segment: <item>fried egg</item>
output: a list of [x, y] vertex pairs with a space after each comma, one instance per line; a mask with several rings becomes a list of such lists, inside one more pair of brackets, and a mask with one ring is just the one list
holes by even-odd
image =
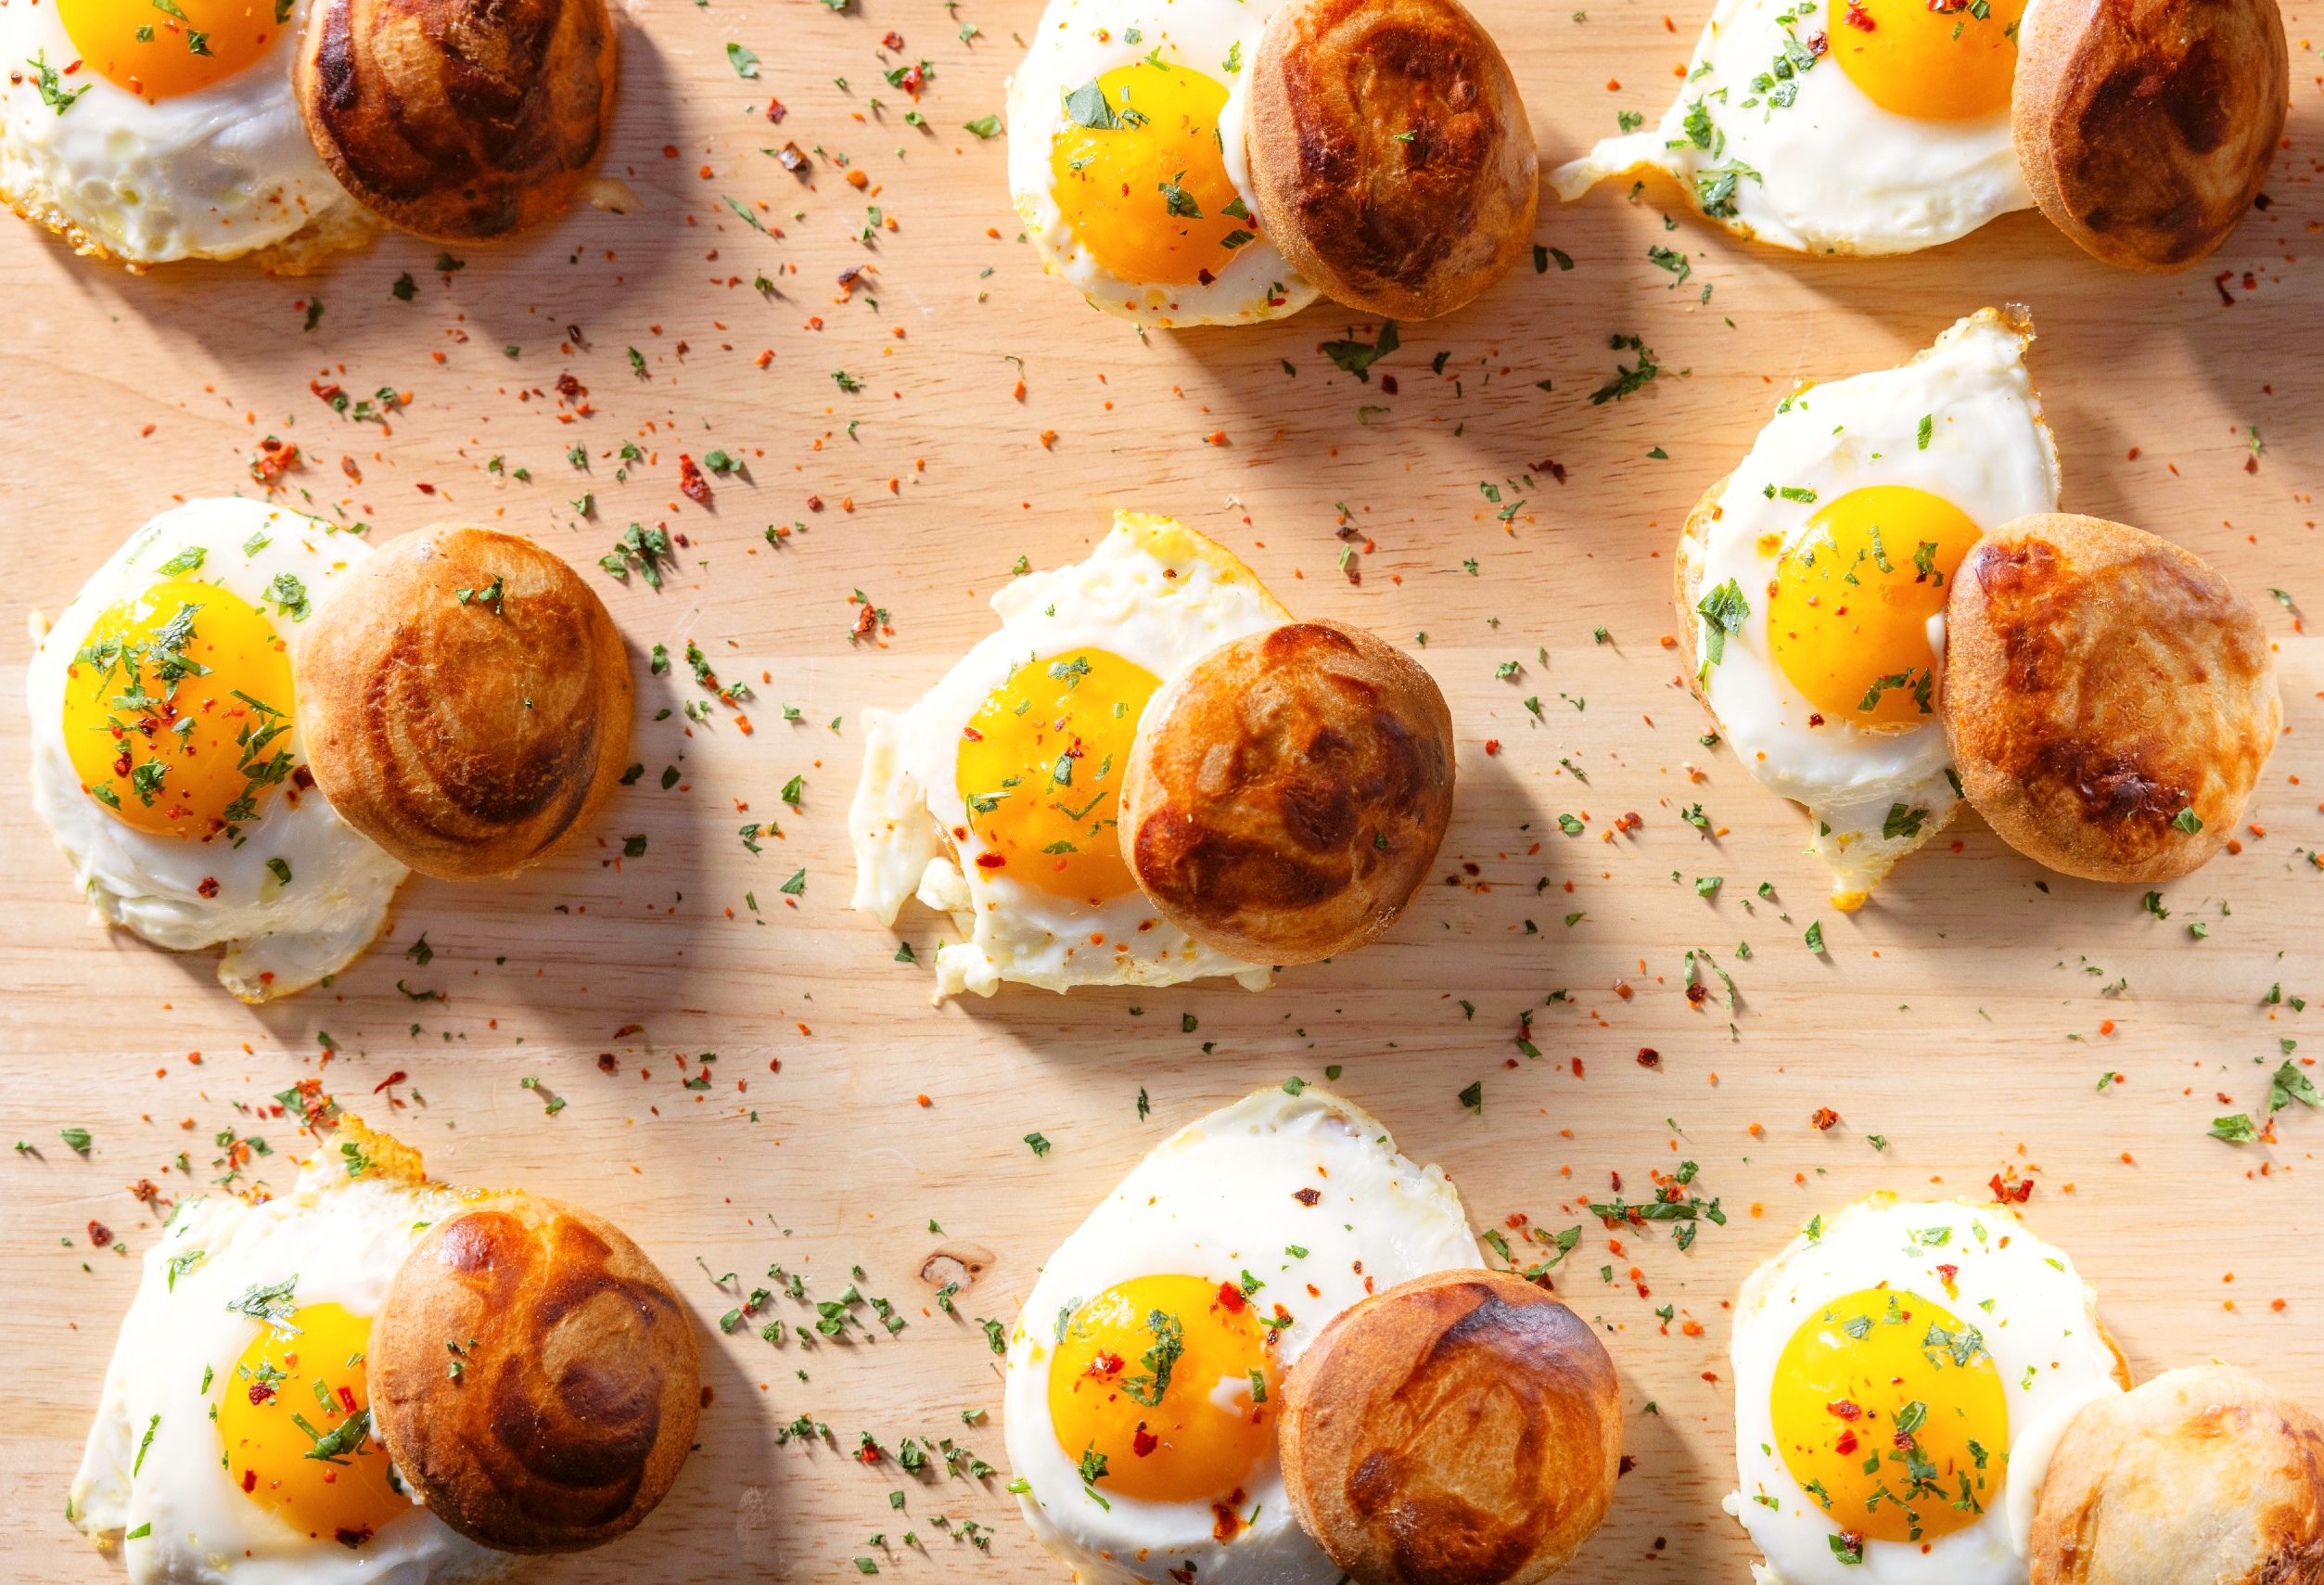
[[2123, 1390], [2126, 1371], [2097, 1317], [2095, 1296], [2062, 1252], [2032, 1234], [2009, 1209], [1954, 1201], [1902, 1201], [1883, 1193], [1855, 1203], [1829, 1220], [1819, 1218], [1744, 1283], [1735, 1305], [1732, 1341], [1739, 1490], [1725, 1502], [1766, 1559], [1753, 1569], [1757, 1585], [2025, 1585], [2024, 1537], [2012, 1527], [2011, 1508], [2030, 1505], [2064, 1424], [2095, 1399]]
[[243, 1001], [262, 1001], [303, 988], [340, 968], [379, 935], [405, 868], [341, 820], [307, 773], [291, 678], [291, 651], [313, 610], [330, 598], [337, 581], [371, 550], [360, 537], [316, 518], [242, 499], [197, 500], [154, 518], [97, 570], [41, 641], [28, 672], [33, 808], [66, 857], [97, 919], [180, 952], [224, 944], [217, 978]]
[[1681, 574], [1693, 597], [1699, 687], [1736, 755], [1762, 785], [1806, 806], [1815, 823], [1810, 847], [1833, 871], [1835, 905], [1856, 907], [1898, 860], [1943, 829], [1962, 801], [1935, 699], [1942, 682], [1945, 601], [1955, 569], [1980, 534], [2023, 515], [2056, 510], [2061, 482], [2056, 450], [2022, 356], [2033, 332], [2023, 313], [1986, 310], [1959, 322], [1907, 366], [1797, 389], [1785, 397], [1746, 456], [1690, 521], [1680, 550]]
[[2023, 0], [1719, 0], [1703, 33], [1680, 94], [1655, 126], [1602, 141], [1586, 156], [1551, 173], [1552, 185], [1568, 201], [1606, 177], [1654, 168], [1672, 175], [1704, 213], [1747, 236], [1817, 255], [1879, 255], [1912, 251], [1960, 237], [2002, 213], [2033, 206], [2011, 134], [2011, 100]]
[[307, 231], [317, 249], [355, 239], [365, 230], [359, 209], [326, 170], [309, 139], [291, 83], [292, 55], [311, 0], [7, 0], [0, 7], [0, 198], [19, 214], [61, 234], [81, 249], [140, 265], [194, 258], [224, 259], [279, 244]]
[[1155, 1149], [1055, 1251], [1026, 1300], [1007, 1348], [1003, 1431], [1023, 1511], [1038, 1540], [1087, 1584], [1194, 1579], [1208, 1584], [1331, 1585], [1341, 1574], [1295, 1521], [1277, 1459], [1275, 1417], [1284, 1377], [1326, 1323], [1370, 1293], [1435, 1271], [1476, 1265], [1479, 1254], [1458, 1194], [1437, 1167], [1421, 1168], [1398, 1153], [1381, 1123], [1349, 1103], [1296, 1081], [1253, 1094], [1184, 1127]]
[[1167, 518], [1123, 512], [1087, 560], [1017, 579], [991, 599], [1002, 623], [906, 711], [866, 710], [864, 761], [848, 818], [858, 874], [852, 905], [891, 926], [909, 896], [950, 915], [964, 939], [940, 945], [935, 960], [938, 999], [966, 990], [990, 995], [1003, 979], [1063, 991], [1073, 984], [1166, 984], [1226, 974], [1262, 989], [1270, 970], [1226, 956], [1165, 922], [1135, 883], [1120, 852], [1117, 826], [1121, 784], [1144, 707], [1161, 684], [1217, 645], [1276, 625], [1288, 614], [1232, 553]]
[[1296, 313], [1318, 295], [1261, 234], [1248, 170], [1244, 70], [1275, 0], [1052, 0], [1007, 90], [1008, 169], [1012, 200], [1047, 269], [1070, 280], [1095, 308], [1156, 327], [1252, 323]]
[[404, 1257], [422, 1231], [460, 1204], [458, 1195], [424, 1181], [415, 1156], [354, 1124], [305, 1163], [292, 1193], [257, 1204], [220, 1192], [183, 1201], [143, 1261], [139, 1290], [123, 1322], [68, 1506], [70, 1519], [102, 1547], [121, 1547], [131, 1585], [292, 1585], [382, 1579], [415, 1585], [499, 1579], [517, 1560], [460, 1537], [411, 1496], [371, 1431], [365, 1359], [373, 1321]]

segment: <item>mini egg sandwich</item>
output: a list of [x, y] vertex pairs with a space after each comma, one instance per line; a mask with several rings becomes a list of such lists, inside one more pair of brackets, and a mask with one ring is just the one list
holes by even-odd
[[1376, 635], [1337, 623], [1295, 620], [1232, 552], [1169, 518], [1123, 512], [1086, 560], [1019, 578], [992, 597], [1001, 623], [906, 711], [867, 710], [863, 764], [848, 819], [858, 869], [853, 906], [891, 926], [910, 897], [951, 916], [960, 935], [936, 952], [937, 995], [993, 992], [1003, 980], [1064, 991], [1076, 984], [1163, 985], [1219, 975], [1261, 989], [1274, 965], [1309, 962], [1358, 946], [1388, 927], [1419, 886], [1448, 827], [1455, 773], [1449, 712], [1433, 678]]
[[1898, 860], [1937, 836], [1966, 801], [2020, 850], [2068, 875], [2152, 884], [2186, 873], [2218, 850], [2255, 785], [2280, 722], [2270, 648], [2256, 615], [2201, 560], [2134, 528], [2057, 514], [2061, 475], [2055, 445], [2023, 358], [2033, 330], [2023, 310], [1983, 310], [1959, 322], [1905, 366], [1793, 389], [1735, 470], [1705, 492], [1686, 520], [1677, 560], [1677, 602], [1691, 677], [1727, 744], [1756, 781], [1807, 808], [1812, 851], [1833, 872], [1835, 905], [1858, 907]]
[[1720, 0], [1705, 29], [1677, 99], [1655, 125], [1603, 141], [1551, 177], [1568, 201], [1604, 179], [1648, 168], [1668, 173], [1702, 213], [1743, 236], [1817, 256], [1866, 256], [1910, 252], [1958, 238], [2004, 213], [2035, 207], [2096, 258], [2139, 270], [2180, 270], [2214, 251], [2251, 207], [2275, 156], [2289, 106], [2289, 55], [2278, 0], [2140, 0], [2098, 6], [2087, 0]]
[[1296, 1081], [1258, 1093], [1186, 1126], [1156, 1147], [1049, 1258], [1008, 1338], [1003, 1420], [1014, 1485], [1035, 1538], [1087, 1585], [1199, 1580], [1215, 1585], [1414, 1585], [1486, 1579], [1526, 1585], [1561, 1568], [1606, 1514], [1620, 1458], [1619, 1394], [1612, 1365], [1591, 1327], [1541, 1287], [1510, 1272], [1483, 1270], [1459, 1195], [1439, 1170], [1406, 1159], [1379, 1122], [1349, 1103]]
[[1099, 310], [1156, 327], [1253, 323], [1297, 313], [1322, 293], [1366, 313], [1413, 319], [1447, 313], [1474, 299], [1526, 252], [1538, 204], [1536, 145], [1509, 69], [1490, 38], [1455, 0], [1052, 0], [1008, 88], [1009, 177], [1012, 199], [1049, 272], [1064, 275]]
[[273, 267], [300, 271], [332, 250], [363, 243], [381, 221], [438, 240], [474, 241], [507, 234], [562, 211], [589, 178], [604, 145], [615, 85], [615, 31], [605, 0], [552, 0], [515, 6], [464, 0], [21, 0], [0, 8], [0, 201], [89, 254], [141, 269], [160, 262], [261, 254]]
[[617, 1227], [588, 1211], [529, 1195], [453, 1190], [427, 1178], [418, 1153], [344, 1115], [283, 1196], [207, 1194], [180, 1203], [145, 1259], [140, 1288], [124, 1320], [67, 1509], [71, 1523], [125, 1560], [130, 1585], [191, 1585], [225, 1577], [263, 1585], [389, 1579], [421, 1585], [499, 1579], [528, 1554], [603, 1545], [634, 1527], [669, 1491], [693, 1444], [702, 1389], [694, 1325], [665, 1276]]
[[363, 537], [319, 519], [243, 499], [197, 500], [154, 518], [100, 568], [41, 640], [29, 671], [33, 808], [70, 864], [96, 918], [172, 951], [223, 947], [217, 976], [238, 998], [256, 1003], [302, 989], [346, 965], [384, 930], [394, 893], [410, 870], [454, 879], [511, 873], [543, 858], [593, 819], [625, 764], [633, 697], [625, 650], [602, 601], [566, 564], [527, 540], [489, 530], [443, 527], [402, 536], [376, 552]]

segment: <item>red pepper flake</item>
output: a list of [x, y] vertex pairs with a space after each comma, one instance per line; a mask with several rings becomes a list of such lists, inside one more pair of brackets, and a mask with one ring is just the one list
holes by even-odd
[[1237, 1510], [1225, 1504], [1214, 1503], [1214, 1539], [1222, 1543], [1232, 1541], [1241, 1529], [1241, 1521]]
[[1149, 1455], [1160, 1445], [1158, 1438], [1144, 1428], [1144, 1423], [1141, 1422], [1139, 1425], [1133, 1432], [1132, 1448], [1133, 1455], [1142, 1459]]
[[213, 876], [206, 876], [198, 885], [198, 894], [206, 899], [214, 898], [220, 893], [220, 882]]
[[89, 1241], [93, 1247], [101, 1249], [109, 1246], [114, 1236], [111, 1230], [99, 1221], [92, 1220], [87, 1224], [86, 1232]]
[[1860, 1418], [1863, 1413], [1861, 1407], [1853, 1401], [1843, 1399], [1827, 1403], [1827, 1412], [1837, 1418], [1846, 1422], [1853, 1422]]
[[1320, 1203], [1322, 1196], [1321, 1192], [1311, 1187], [1304, 1187], [1294, 1192], [1293, 1197], [1305, 1207], [1312, 1208]]
[[256, 1476], [254, 1468], [247, 1468], [241, 1481], [241, 1488], [247, 1493], [254, 1491], [256, 1483]]
[[786, 116], [787, 110], [779, 99], [771, 98], [765, 113], [768, 121], [779, 124]]
[[254, 1405], [262, 1405], [271, 1400], [275, 1394], [275, 1389], [272, 1385], [262, 1382], [251, 1383], [248, 1390], [248, 1400]]
[[1661, 1059], [1658, 1051], [1651, 1047], [1640, 1047], [1637, 1055], [1637, 1061], [1640, 1066], [1651, 1068], [1659, 1067]]
[[1829, 1131], [1840, 1120], [1838, 1112], [1827, 1106], [1818, 1108], [1812, 1115], [1809, 1120], [1812, 1127], [1820, 1131]]
[[681, 454], [680, 459], [680, 482], [682, 493], [697, 504], [707, 505], [710, 499], [710, 489], [692, 455]]
[[[1873, 18], [1864, 11], [1858, 0], [1851, 0], [1845, 14], [1845, 20], [1848, 26], [1868, 33], [1877, 32], [1877, 25]], [[1950, 8], [1942, 4], [1942, 0], [1931, 0], [1929, 9], [1935, 10]]]
[[1843, 1432], [1834, 1444], [1834, 1452], [1842, 1456], [1853, 1455], [1858, 1449], [1860, 1443], [1856, 1434], [1852, 1429]]
[[904, 47], [905, 42], [900, 32], [892, 30], [885, 34], [882, 40], [882, 48], [892, 51], [901, 51]]
[[299, 447], [273, 436], [268, 436], [262, 440], [249, 459], [248, 468], [250, 479], [272, 490], [284, 474], [298, 465], [300, 458]]
[[357, 1412], [357, 1404], [350, 1387], [342, 1384], [336, 1390], [345, 1412], [351, 1415]]
[[1247, 1300], [1237, 1285], [1232, 1282], [1222, 1282], [1219, 1287], [1217, 1296], [1219, 1303], [1232, 1314], [1241, 1314], [1247, 1307]]
[[2005, 1183], [2001, 1175], [1996, 1172], [1989, 1181], [1989, 1186], [1998, 1204], [2024, 1204], [2029, 1201], [2035, 1185], [2031, 1180], [2022, 1180], [2013, 1183]]
[[978, 853], [976, 862], [978, 867], [988, 869], [997, 869], [1004, 866], [1007, 861], [1003, 855], [989, 850]]

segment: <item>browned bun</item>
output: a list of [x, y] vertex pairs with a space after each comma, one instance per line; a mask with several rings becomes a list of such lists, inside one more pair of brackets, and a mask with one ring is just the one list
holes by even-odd
[[367, 1367], [375, 1427], [402, 1476], [430, 1511], [468, 1539], [510, 1553], [567, 1552], [601, 1545], [633, 1528], [668, 1492], [693, 1443], [700, 1404], [699, 1358], [692, 1323], [667, 1279], [622, 1232], [594, 1213], [543, 1198], [512, 1193], [461, 1209], [426, 1232], [399, 1269], [373, 1328]]
[[1412, 320], [1444, 314], [1470, 301], [1525, 255], [1539, 201], [1535, 140], [1512, 74], [1492, 39], [1458, 0], [1289, 0], [1267, 22], [1249, 70], [1247, 152], [1260, 229], [1293, 265], [1328, 296], [1366, 313]]
[[2214, 1365], [2165, 1372], [2126, 1395], [2086, 1407], [2069, 1425], [2051, 1458], [2035, 1506], [2028, 1564], [2032, 1585], [2309, 1585], [2324, 1578], [2324, 1428], [2312, 1414], [2244, 1370]]
[[2201, 865], [2227, 842], [2274, 744], [2281, 718], [2269, 642], [2255, 613], [2201, 559], [2156, 537], [2126, 525], [2067, 514], [2033, 514], [1987, 532], [1962, 560], [1948, 596], [1941, 709], [1964, 797], [2012, 847], [2053, 869], [2088, 879], [2153, 883], [2173, 879]]
[[1426, 875], [1449, 824], [1455, 774], [1450, 712], [1432, 676], [1401, 652], [1367, 631], [1330, 621], [1295, 621], [1217, 646], [1159, 690], [1143, 713], [1123, 786], [1117, 837], [1135, 880], [1166, 918], [1199, 940], [1254, 964], [1310, 963], [1361, 945], [1392, 924]]
[[294, 659], [297, 704], [312, 770], [326, 799], [345, 820], [405, 864], [427, 875], [459, 879], [506, 874], [537, 861], [587, 824], [619, 779], [628, 752], [633, 692], [621, 637], [597, 594], [562, 560], [525, 538], [478, 527], [433, 527], [397, 538], [354, 567], [313, 619]]
[[1366, 1298], [1331, 1322], [1298, 1360], [1285, 1384], [1279, 1448], [1289, 1498], [1300, 1524], [1357, 1585], [1527, 1585], [1564, 1567], [1605, 1515], [1617, 1475], [1622, 1435], [1615, 1367], [1590, 1324], [1546, 1291], [1506, 1272], [1470, 1269], [1425, 1275]]
[[604, 147], [615, 96], [617, 44], [606, 0], [314, 0], [294, 64], [294, 87], [311, 140], [332, 174], [364, 205], [392, 224], [427, 237], [453, 241], [490, 238], [525, 228], [563, 211], [590, 174]]
[[2289, 57], [2279, 0], [2034, 0], [2023, 15], [2012, 98], [2012, 130], [2022, 169], [2040, 211], [2089, 253], [2111, 263], [2156, 272], [2178, 270], [2208, 255], [2231, 233], [2260, 190], [2285, 124], [2289, 99]]

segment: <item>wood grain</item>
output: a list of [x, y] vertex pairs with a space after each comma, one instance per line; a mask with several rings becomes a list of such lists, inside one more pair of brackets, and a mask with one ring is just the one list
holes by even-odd
[[[1, 827], [0, 1131], [37, 1148], [1, 1159], [0, 1553], [25, 1581], [105, 1579], [61, 1509], [135, 1261], [87, 1247], [93, 1218], [141, 1251], [156, 1226], [122, 1186], [206, 1180], [220, 1129], [267, 1135], [281, 1182], [294, 1131], [245, 1112], [309, 1075], [422, 1146], [439, 1174], [581, 1200], [622, 1222], [683, 1285], [708, 1328], [734, 1303], [707, 1275], [785, 1264], [830, 1297], [856, 1265], [911, 1317], [900, 1336], [807, 1349], [711, 1333], [701, 1452], [639, 1537], [553, 1571], [570, 1581], [854, 1579], [856, 1556], [903, 1578], [1063, 1579], [1031, 1546], [1001, 1482], [913, 1478], [849, 1459], [860, 1434], [951, 1436], [1000, 1464], [997, 1363], [973, 1317], [1009, 1319], [1043, 1258], [1143, 1151], [1195, 1113], [1293, 1073], [1338, 1082], [1459, 1182], [1478, 1223], [1588, 1224], [1559, 1289], [1601, 1325], [1622, 1375], [1633, 1469], [1573, 1579], [1743, 1579], [1747, 1549], [1717, 1505], [1732, 1476], [1725, 1305], [1743, 1273], [1808, 1216], [1875, 1187], [1980, 1195], [1998, 1170], [2032, 1179], [2031, 1216], [2077, 1258], [2141, 1372], [2221, 1354], [2324, 1402], [2324, 1218], [2305, 1188], [2324, 1119], [2293, 1107], [2261, 1145], [2206, 1138], [2215, 1115], [2264, 1109], [2280, 1039], [2324, 1052], [2324, 650], [2294, 620], [2324, 607], [2319, 70], [2295, 6], [2293, 119], [2266, 209], [2194, 277], [2141, 278], [2091, 262], [2030, 213], [1922, 258], [1823, 267], [1715, 235], [1657, 185], [1543, 211], [1539, 234], [1575, 265], [1513, 276], [1451, 323], [1417, 326], [1360, 387], [1316, 352], [1347, 324], [1327, 305], [1271, 327], [1140, 337], [1040, 275], [1005, 202], [1002, 147], [957, 129], [998, 106], [1031, 4], [652, 4], [630, 28], [612, 166], [639, 194], [633, 214], [583, 214], [440, 275], [435, 247], [392, 237], [305, 282], [205, 266], [134, 278], [86, 264], [23, 226], [0, 227], [8, 444], [0, 475], [16, 606], [56, 612], [123, 535], [177, 497], [247, 490], [246, 454], [270, 432], [302, 447], [288, 498], [389, 533], [452, 518], [520, 529], [588, 565], [634, 518], [683, 532], [683, 565], [662, 591], [607, 586], [633, 646], [699, 644], [724, 680], [749, 681], [751, 726], [688, 723], [686, 670], [642, 680], [641, 783], [617, 799], [599, 847], [503, 887], [413, 882], [387, 942], [327, 989], [253, 1011], [215, 988], [211, 966], [96, 932], [21, 800]], [[2287, 728], [2236, 854], [2165, 889], [2166, 921], [2127, 891], [2047, 876], [1968, 820], [1852, 918], [1829, 912], [1795, 813], [1709, 748], [1669, 649], [1668, 554], [1688, 504], [1740, 456], [1786, 381], [1897, 362], [1965, 311], [2004, 298], [2029, 303], [2071, 509], [2137, 522], [2198, 550], [2262, 605], [2284, 672]], [[1384, 942], [1251, 995], [1229, 986], [1003, 996], [935, 1010], [889, 935], [849, 912], [844, 812], [866, 704], [904, 704], [990, 625], [983, 603], [1020, 555], [1043, 567], [1080, 556], [1117, 504], [1176, 513], [1240, 549], [1296, 610], [1417, 634], [1453, 706], [1462, 762], [1445, 874]], [[1567, 13], [1485, 0], [1551, 161], [1665, 99], [1699, 19], [1619, 0]], [[1731, 1216], [1682, 1255], [1662, 1235], [1609, 1237], [1577, 1204], [1685, 1157]], [[947, 1240], [990, 1252], [956, 1320], [932, 1310], [918, 1269]], [[1666, 372], [1635, 398], [1593, 407], [1615, 333], [1642, 335]], [[875, 49], [889, 28], [936, 68], [915, 131]], [[412, 393], [385, 428], [334, 415], [309, 381]], [[1740, 1011], [1685, 1000], [1680, 954], [1700, 946], [1735, 976]], [[678, 453], [745, 457], [703, 510], [677, 492]], [[850, 156], [865, 192], [824, 161], [803, 184], [760, 151], [787, 139]], [[0, 718], [0, 781], [22, 786], [26, 725], [13, 693]], [[885, 645], [849, 642], [855, 589], [892, 613]], [[1358, 583], [1338, 570], [1337, 503], [1360, 529]], [[802, 1412], [829, 1423], [836, 1448], [775, 1442]], [[987, 1557], [935, 1525], [938, 1515], [995, 1527]], [[785, 831], [751, 856], [734, 828], [771, 818]], [[1686, 284], [1646, 261], [1655, 245], [1685, 251]], [[18, 678], [30, 645], [12, 621], [0, 663]], [[554, 397], [565, 372], [588, 387], [586, 417]], [[904, 932], [926, 959], [938, 922], [914, 911]], [[839, 271], [868, 263], [871, 289], [840, 301]], [[759, 78], [737, 79], [726, 43], [758, 51]]]

